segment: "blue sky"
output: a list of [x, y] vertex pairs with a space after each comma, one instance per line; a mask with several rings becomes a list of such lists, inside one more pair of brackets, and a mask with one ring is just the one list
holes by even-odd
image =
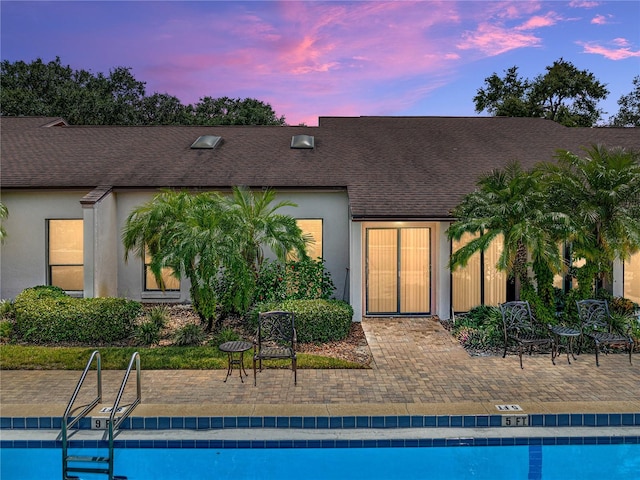
[[112, 67], [130, 67], [135, 78], [146, 83], [147, 94], [166, 93], [178, 97], [184, 104], [196, 102], [203, 97], [257, 98], [272, 105], [278, 115], [284, 115], [289, 124], [317, 125], [318, 116], [400, 115], [477, 116], [472, 99], [487, 77], [517, 65], [521, 76], [529, 79], [545, 72], [545, 68], [561, 57], [592, 73], [611, 90], [608, 99], [600, 104], [606, 119], [618, 111], [617, 99], [633, 90], [632, 78], [640, 73], [640, 1], [606, 1], [584, 0], [558, 1], [294, 1], [48, 1], [0, 1], [1, 26], [0, 51], [1, 60], [50, 61], [59, 56], [64, 65], [107, 74]]

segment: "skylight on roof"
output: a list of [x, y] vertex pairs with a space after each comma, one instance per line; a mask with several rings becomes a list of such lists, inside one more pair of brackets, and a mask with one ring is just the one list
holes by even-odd
[[222, 137], [213, 135], [204, 135], [199, 137], [191, 146], [190, 149], [212, 149], [216, 147], [220, 141]]
[[314, 136], [306, 135], [293, 135], [291, 142], [291, 149], [314, 149]]

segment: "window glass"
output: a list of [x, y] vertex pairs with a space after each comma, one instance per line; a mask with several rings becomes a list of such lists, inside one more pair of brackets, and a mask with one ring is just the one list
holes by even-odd
[[[506, 292], [507, 276], [506, 272], [497, 270], [496, 265], [503, 250], [503, 238], [499, 235], [484, 252], [477, 252], [469, 260], [465, 267], [458, 267], [452, 274], [452, 307], [455, 312], [465, 312], [479, 305], [491, 305], [495, 306], [506, 301]], [[452, 242], [452, 251], [456, 251], [478, 236], [466, 233], [459, 240]]]
[[[452, 274], [452, 305], [455, 312], [465, 312], [476, 306], [481, 304], [480, 267], [480, 253], [478, 252], [471, 257], [465, 267], [458, 267]], [[452, 248], [454, 252], [478, 236], [466, 232], [459, 241], [453, 241]]]
[[631, 257], [624, 265], [624, 289], [623, 293], [624, 297], [640, 305], [640, 252], [639, 252], [631, 256]]
[[501, 235], [496, 237], [484, 253], [484, 298], [483, 303], [486, 305], [496, 306], [506, 301], [506, 295], [507, 273], [504, 271], [500, 271], [496, 268], [499, 258], [503, 251], [504, 245], [503, 238]]
[[[145, 279], [144, 291], [160, 291], [161, 289], [156, 279], [149, 266], [151, 261], [151, 257], [147, 251], [145, 251], [145, 263], [144, 267]], [[180, 280], [173, 275], [173, 269], [166, 267], [161, 270], [161, 276], [165, 286], [165, 291], [176, 291], [180, 290]]]
[[323, 223], [322, 219], [297, 219], [296, 221], [298, 226], [302, 231], [303, 235], [310, 235], [313, 240], [313, 242], [308, 243], [306, 247], [308, 256], [315, 261], [323, 256]]
[[83, 267], [83, 220], [79, 219], [49, 220], [48, 225], [48, 280], [50, 285], [56, 286], [68, 291], [80, 291], [84, 290]]

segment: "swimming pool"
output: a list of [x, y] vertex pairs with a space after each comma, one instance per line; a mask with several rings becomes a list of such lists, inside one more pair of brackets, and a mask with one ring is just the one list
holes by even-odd
[[[352, 440], [335, 441], [332, 448], [307, 442], [304, 447], [296, 447], [295, 441], [291, 441], [290, 448], [283, 448], [282, 441], [275, 442], [278, 446], [271, 449], [267, 440], [261, 448], [251, 442], [251, 448], [241, 448], [242, 442], [230, 443], [223, 448], [215, 448], [217, 443], [194, 441], [192, 445], [183, 441], [180, 448], [145, 448], [116, 448], [114, 474], [124, 476], [129, 480], [198, 480], [209, 479], [224, 480], [239, 479], [272, 480], [286, 478], [300, 478], [306, 480], [357, 479], [364, 478], [369, 480], [424, 479], [532, 480], [545, 480], [578, 478], [582, 480], [621, 479], [637, 478], [640, 467], [640, 443], [598, 444], [598, 437], [588, 437], [594, 439], [595, 444], [571, 444], [572, 440], [567, 438], [567, 444], [544, 445], [538, 444], [518, 445], [519, 439], [473, 439], [472, 446], [459, 439], [449, 441], [445, 439], [427, 439], [397, 440], [388, 447], [368, 447], [364, 440], [360, 446]], [[0, 477], [4, 480], [35, 480], [61, 478], [61, 452], [59, 448], [28, 448], [25, 442], [25, 447], [3, 448], [0, 453]], [[102, 476], [81, 474], [83, 480], [106, 478]], [[92, 449], [83, 449], [83, 454], [98, 455], [99, 451]], [[340, 442], [347, 442], [342, 448]]]

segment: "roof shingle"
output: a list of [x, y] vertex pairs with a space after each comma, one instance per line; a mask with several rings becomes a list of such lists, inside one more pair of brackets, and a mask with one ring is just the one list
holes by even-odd
[[[558, 148], [574, 151], [598, 143], [640, 150], [640, 130], [632, 128], [568, 128], [544, 119], [493, 117], [320, 117], [319, 127], [239, 126], [198, 126], [96, 127], [68, 126], [48, 128], [42, 126], [58, 124], [60, 119], [45, 117], [2, 117], [0, 121], [1, 139], [2, 189], [89, 188], [104, 185], [119, 189], [179, 188], [224, 189], [234, 186], [310, 189], [329, 188], [348, 189], [351, 211], [354, 218], [405, 218], [426, 219], [445, 218], [465, 194], [473, 190], [479, 175], [516, 160], [527, 169], [542, 161], [551, 161]], [[213, 150], [194, 150], [189, 147], [201, 134], [222, 136], [222, 142]], [[291, 137], [300, 134], [315, 136], [315, 149], [291, 149]]]

